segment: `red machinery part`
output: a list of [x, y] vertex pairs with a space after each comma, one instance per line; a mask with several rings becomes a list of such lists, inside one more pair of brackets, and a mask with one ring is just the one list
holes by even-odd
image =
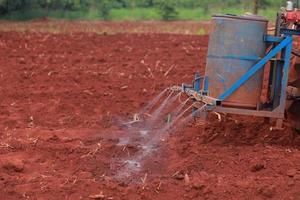
[[[300, 130], [300, 100], [291, 100], [287, 102], [288, 119], [292, 126], [298, 130]], [[296, 91], [298, 91], [296, 95], [300, 95], [300, 57], [295, 56], [292, 60], [290, 73], [289, 76], [289, 86], [290, 86], [296, 89]], [[295, 42], [296, 44], [298, 43], [296, 42]]]
[[287, 11], [285, 14], [285, 18], [286, 22], [300, 22], [300, 10], [295, 10], [293, 11]]

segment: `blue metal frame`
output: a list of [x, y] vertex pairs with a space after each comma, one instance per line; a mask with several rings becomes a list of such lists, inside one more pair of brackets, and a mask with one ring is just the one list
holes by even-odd
[[195, 76], [193, 87], [195, 91], [200, 92], [201, 88], [201, 80], [202, 78], [199, 73], [196, 73]]
[[[194, 91], [199, 92], [200, 92], [201, 88], [201, 83], [203, 78], [201, 77], [199, 73], [196, 73], [195, 76], [193, 87]], [[197, 109], [195, 108], [192, 109], [193, 117], [196, 117], [197, 115]]]
[[[279, 53], [285, 48], [292, 45], [292, 41], [293, 41], [292, 37], [288, 36], [282, 41], [273, 49], [263, 58], [247, 72], [238, 80], [237, 80], [235, 84], [234, 84], [226, 91], [221, 95], [217, 98], [220, 99], [222, 101], [224, 100], [232, 94], [247, 81], [258, 71], [262, 69], [269, 60], [270, 60]], [[285, 64], [285, 67], [289, 67], [289, 64]], [[290, 54], [288, 57], [288, 63], [290, 59]]]
[[300, 31], [298, 30], [291, 29], [287, 29], [281, 28], [280, 33], [286, 35], [295, 35], [300, 36]]
[[[213, 110], [217, 112], [222, 112], [235, 114], [250, 115], [265, 117], [271, 117], [279, 119], [283, 119], [285, 110], [286, 98], [286, 89], [288, 81], [288, 75], [290, 66], [290, 62], [292, 50], [293, 39], [291, 35], [287, 35], [283, 37], [268, 36], [265, 37], [265, 42], [269, 44], [272, 48], [266, 55], [266, 56], [258, 60], [258, 62], [239, 79], [228, 89], [221, 95], [215, 101], [224, 101], [245, 83], [260, 70], [262, 70], [267, 63], [272, 60], [278, 55], [281, 54], [281, 58], [277, 61], [283, 64], [281, 64], [276, 66], [276, 77], [275, 84], [277, 84], [275, 87], [275, 101], [277, 96], [277, 103], [275, 103], [267, 109], [262, 109], [252, 110], [226, 107], [218, 106], [214, 103], [208, 104], [206, 110]], [[198, 94], [202, 96], [209, 95], [208, 86], [209, 82], [208, 77], [202, 77], [198, 74], [196, 74], [194, 84], [194, 89]], [[257, 59], [255, 58], [229, 56], [230, 58], [243, 59]], [[195, 113], [195, 110], [192, 111]]]
[[289, 37], [289, 42], [286, 46], [282, 55], [282, 60], [283, 58], [285, 62], [284, 63], [282, 74], [281, 89], [280, 102], [279, 106], [279, 110], [284, 113], [286, 104], [286, 90], [288, 82], [288, 79], [290, 67], [290, 63], [292, 51], [293, 45], [292, 47], [293, 40], [292, 36], [287, 36], [288, 39]]

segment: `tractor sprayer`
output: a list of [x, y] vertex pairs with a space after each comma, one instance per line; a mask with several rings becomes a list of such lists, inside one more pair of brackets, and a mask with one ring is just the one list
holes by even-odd
[[172, 90], [181, 91], [190, 97], [194, 102], [194, 107], [193, 112], [195, 117], [199, 116], [204, 117], [210, 112], [253, 116], [274, 119], [274, 129], [283, 129], [285, 119], [296, 129], [300, 130], [300, 53], [297, 49], [300, 43], [297, 43], [297, 36], [300, 36], [300, 13], [298, 1], [287, 1], [287, 6], [280, 11], [277, 15], [275, 28], [271, 32], [268, 20], [260, 16], [249, 14], [240, 16], [232, 15], [213, 15], [212, 20], [211, 31], [207, 56], [205, 74], [196, 73], [195, 77], [192, 84], [182, 84], [182, 86], [176, 86], [169, 88]]

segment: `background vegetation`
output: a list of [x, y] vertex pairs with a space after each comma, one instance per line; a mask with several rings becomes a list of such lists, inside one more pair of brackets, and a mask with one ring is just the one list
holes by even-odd
[[222, 13], [241, 14], [247, 12], [255, 12], [255, 8], [258, 8], [259, 13], [271, 19], [275, 19], [276, 11], [285, 5], [286, 0], [0, 0], [0, 18], [4, 19], [19, 20], [26, 20], [45, 17], [64, 19], [87, 19], [94, 20], [98, 19], [107, 20], [195, 20], [208, 19], [212, 13]]

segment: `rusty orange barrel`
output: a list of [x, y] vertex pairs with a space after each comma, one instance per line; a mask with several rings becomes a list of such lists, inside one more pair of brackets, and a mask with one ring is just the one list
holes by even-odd
[[[268, 22], [265, 18], [253, 15], [242, 16], [222, 15], [215, 15], [212, 19], [212, 31], [210, 36], [206, 69], [206, 75], [209, 81], [209, 88], [210, 96], [217, 98], [227, 90], [264, 56], [266, 52], [266, 45], [264, 41], [264, 37], [267, 33]], [[261, 70], [224, 101], [223, 106], [255, 108], [259, 105], [263, 78], [263, 71]]]

